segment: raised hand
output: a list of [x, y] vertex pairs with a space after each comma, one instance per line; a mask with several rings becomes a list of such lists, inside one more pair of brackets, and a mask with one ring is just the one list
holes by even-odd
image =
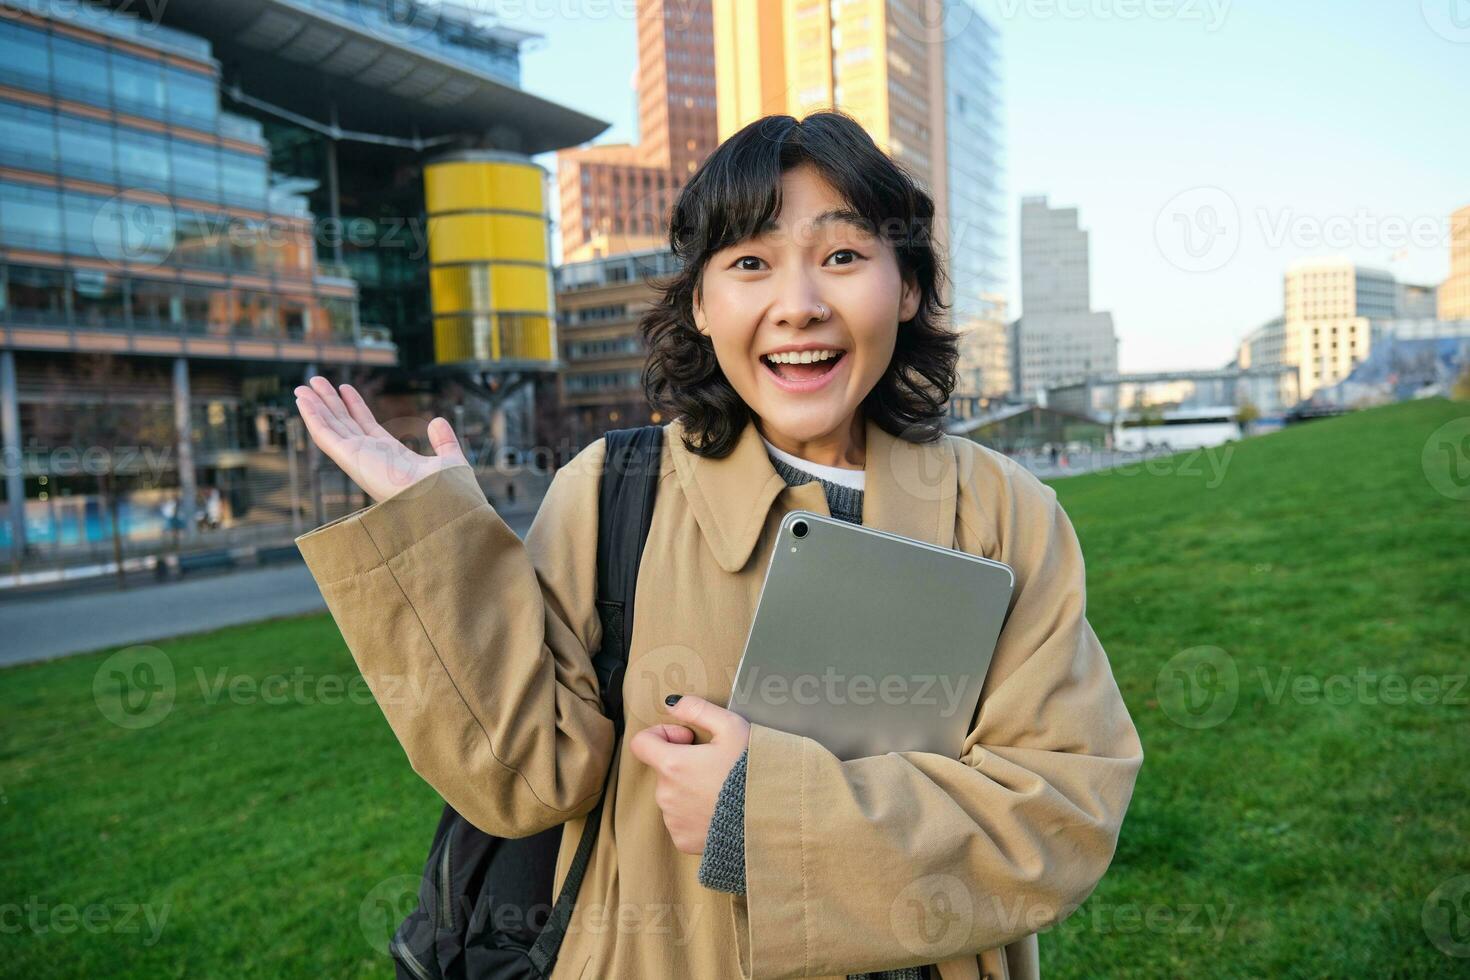
[[295, 388], [297, 406], [313, 442], [377, 503], [388, 499], [425, 476], [459, 463], [467, 463], [455, 433], [447, 420], [437, 416], [429, 422], [427, 433], [434, 455], [423, 455], [412, 450], [381, 427], [361, 396], [351, 385], [343, 384], [338, 391], [324, 376], [313, 375], [307, 384]]

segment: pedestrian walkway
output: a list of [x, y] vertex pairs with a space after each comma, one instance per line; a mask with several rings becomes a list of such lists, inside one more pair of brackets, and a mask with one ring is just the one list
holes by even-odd
[[[0, 602], [0, 666], [45, 660], [99, 649], [154, 642], [172, 637], [281, 617], [325, 612], [325, 604], [308, 569], [302, 563], [207, 575], [178, 582], [154, 584], [143, 578], [130, 589], [22, 597]], [[523, 538], [534, 515], [523, 513], [506, 515], [507, 524]]]

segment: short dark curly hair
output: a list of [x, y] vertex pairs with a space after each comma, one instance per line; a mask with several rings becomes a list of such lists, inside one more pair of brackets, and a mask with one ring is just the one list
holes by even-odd
[[652, 407], [682, 421], [689, 451], [720, 458], [732, 451], [752, 413], [720, 369], [712, 342], [694, 326], [693, 306], [707, 261], [716, 252], [758, 233], [781, 209], [781, 175], [802, 163], [813, 165], [854, 210], [894, 246], [902, 278], [916, 282], [921, 299], [915, 316], [899, 325], [894, 353], [888, 367], [859, 408], [889, 433], [914, 442], [930, 442], [942, 436], [945, 406], [957, 382], [958, 336], [941, 322], [946, 309], [939, 292], [945, 273], [933, 243], [934, 201], [903, 168], [882, 152], [857, 121], [836, 109], [813, 112], [799, 121], [791, 115], [770, 115], [757, 119], [723, 142], [692, 175], [674, 203], [669, 222], [669, 242], [680, 269], [662, 280], [650, 280], [660, 296], [640, 320], [639, 329], [650, 353], [641, 380]]

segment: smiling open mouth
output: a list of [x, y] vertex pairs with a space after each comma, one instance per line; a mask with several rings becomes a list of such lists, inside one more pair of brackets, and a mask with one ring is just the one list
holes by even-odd
[[781, 380], [794, 383], [808, 383], [819, 380], [832, 372], [845, 356], [847, 351], [835, 350], [824, 352], [809, 352], [762, 355], [760, 359], [764, 366]]

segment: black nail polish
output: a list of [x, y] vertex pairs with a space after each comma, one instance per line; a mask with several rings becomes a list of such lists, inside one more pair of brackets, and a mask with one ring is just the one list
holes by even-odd
[[670, 707], [675, 706], [682, 696], [681, 694], [670, 694], [665, 697], [665, 704]]

